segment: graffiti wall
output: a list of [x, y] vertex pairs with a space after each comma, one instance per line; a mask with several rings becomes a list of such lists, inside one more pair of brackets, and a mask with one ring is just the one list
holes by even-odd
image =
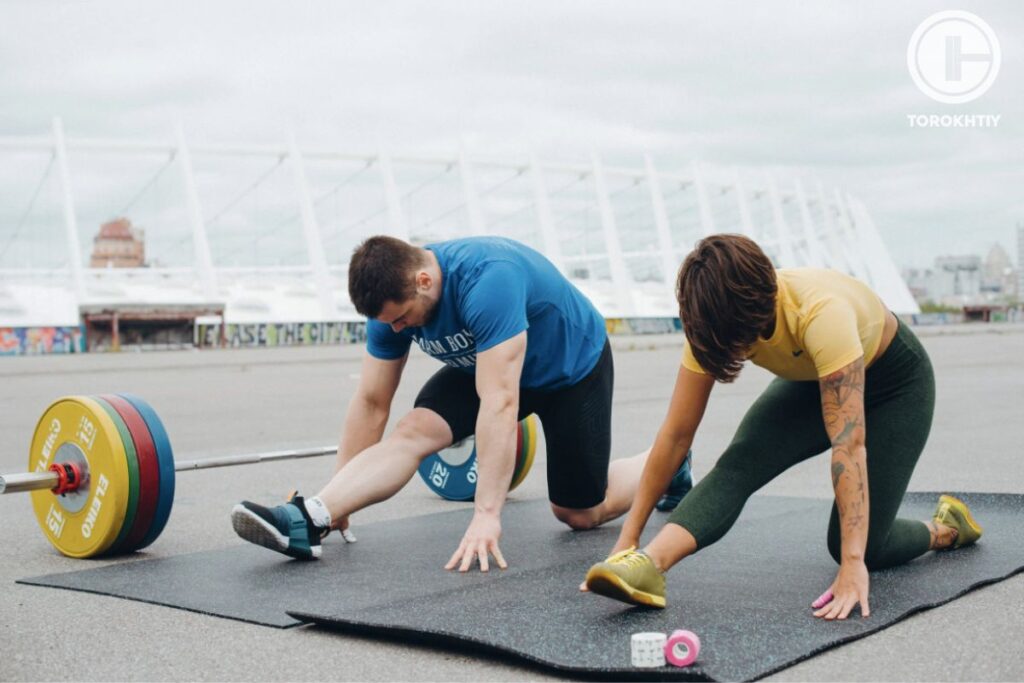
[[[226, 325], [224, 344], [228, 347], [264, 347], [349, 344], [365, 342], [365, 322], [329, 322], [325, 323], [265, 323], [231, 324]], [[196, 326], [196, 345], [200, 347], [219, 347], [221, 330], [219, 324], [208, 325], [200, 324]]]
[[[324, 323], [260, 323], [230, 324], [226, 325], [224, 345], [229, 348], [353, 344], [366, 342], [365, 322], [328, 322]], [[615, 318], [605, 320], [608, 334], [631, 334], [635, 335], [677, 333], [682, 331], [680, 320], [673, 318]], [[221, 325], [217, 324], [198, 324], [196, 328], [195, 345], [202, 348], [215, 348], [220, 346]]]
[[85, 339], [84, 330], [80, 327], [32, 327], [28, 328], [0, 328], [0, 355], [4, 356], [23, 355], [32, 355], [70, 353], [80, 353], [85, 352]]
[[627, 334], [638, 335], [676, 333], [682, 332], [681, 321], [677, 318], [609, 318], [605, 320], [608, 334]]

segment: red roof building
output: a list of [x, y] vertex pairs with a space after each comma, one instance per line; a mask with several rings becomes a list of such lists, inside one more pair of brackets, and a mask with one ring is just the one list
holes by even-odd
[[145, 259], [144, 238], [144, 231], [133, 228], [129, 218], [119, 218], [103, 224], [94, 240], [94, 246], [90, 261], [90, 267], [97, 268], [134, 268], [143, 267]]

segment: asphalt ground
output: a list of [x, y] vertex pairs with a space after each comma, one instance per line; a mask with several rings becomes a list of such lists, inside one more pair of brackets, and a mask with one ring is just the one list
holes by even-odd
[[[307, 493], [317, 490], [332, 468], [328, 457], [179, 473], [174, 511], [161, 539], [144, 552], [124, 559], [81, 561], [62, 557], [44, 540], [25, 494], [0, 497], [0, 680], [512, 680], [552, 678], [541, 671], [506, 659], [402, 645], [385, 640], [345, 636], [308, 627], [280, 630], [115, 598], [15, 584], [17, 578], [241, 544], [229, 526], [228, 511], [240, 499], [276, 501], [294, 486]], [[361, 348], [326, 348], [146, 353], [0, 359], [0, 472], [25, 471], [30, 437], [39, 415], [56, 396], [127, 391], [142, 395], [161, 413], [180, 459], [316, 445], [334, 441], [358, 375]], [[938, 403], [932, 436], [910, 488], [1024, 493], [1021, 390], [1024, 385], [1024, 328], [981, 325], [920, 331], [938, 374]], [[1016, 576], [778, 673], [774, 680], [1024, 680], [1020, 643], [1024, 641], [1024, 576]], [[648, 446], [664, 414], [680, 355], [679, 336], [615, 338], [616, 384], [612, 457], [626, 456]], [[740, 416], [771, 377], [752, 365], [735, 384], [717, 387], [695, 444], [697, 478], [709, 469], [730, 438]], [[365, 524], [452, 509], [456, 504], [440, 500], [415, 478], [397, 497], [354, 516], [355, 533]], [[830, 497], [827, 456], [819, 456], [787, 472], [763, 490], [766, 494]], [[392, 422], [411, 406], [418, 387], [439, 365], [415, 351], [395, 402]], [[543, 442], [531, 474], [512, 499], [546, 498]], [[808, 603], [833, 579], [821, 576], [821, 586], [807, 586]], [[451, 529], [453, 551], [464, 529]], [[785, 543], [785, 528], [779, 528], [779, 543]], [[686, 572], [685, 562], [672, 573]]]

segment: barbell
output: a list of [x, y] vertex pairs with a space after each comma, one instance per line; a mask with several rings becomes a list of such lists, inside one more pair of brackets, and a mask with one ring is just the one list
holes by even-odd
[[[176, 472], [336, 454], [336, 446], [242, 454], [176, 462], [166, 429], [155, 410], [144, 400], [132, 394], [106, 394], [95, 396], [67, 396], [52, 403], [39, 419], [30, 445], [28, 473], [0, 475], [0, 494], [30, 492], [34, 514], [49, 542], [61, 553], [76, 559], [132, 553], [154, 543], [166, 526], [173, 505]], [[418, 471], [429, 489], [449, 500], [472, 500], [476, 484], [476, 455], [472, 437], [423, 459]], [[536, 418], [531, 415], [518, 424], [516, 462], [510, 490], [522, 483], [532, 466], [536, 445]]]

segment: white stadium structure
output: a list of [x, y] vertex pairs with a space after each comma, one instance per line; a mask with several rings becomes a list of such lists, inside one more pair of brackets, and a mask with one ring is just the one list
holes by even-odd
[[[896, 313], [919, 311], [863, 202], [843, 191], [794, 178], [783, 181], [767, 170], [725, 170], [692, 162], [661, 168], [647, 155], [632, 167], [605, 164], [596, 153], [582, 163], [557, 163], [535, 158], [497, 159], [463, 150], [448, 157], [415, 157], [384, 149], [369, 155], [298, 147], [293, 134], [277, 146], [224, 146], [188, 144], [180, 128], [165, 141], [69, 139], [56, 119], [49, 135], [38, 138], [0, 138], [0, 331], [82, 327], [84, 317], [108, 321], [97, 312], [133, 311], [136, 319], [145, 319], [145, 310], [191, 310], [191, 324], [238, 326], [250, 324], [340, 323], [360, 321], [345, 292], [346, 264], [353, 247], [369, 235], [388, 234], [418, 243], [470, 235], [504, 235], [542, 250], [610, 319], [674, 319], [673, 279], [679, 264], [701, 235], [736, 231], [756, 239], [779, 267], [812, 266], [842, 270], [870, 284]], [[145, 267], [86, 266], [100, 224], [123, 217], [145, 236]]]

